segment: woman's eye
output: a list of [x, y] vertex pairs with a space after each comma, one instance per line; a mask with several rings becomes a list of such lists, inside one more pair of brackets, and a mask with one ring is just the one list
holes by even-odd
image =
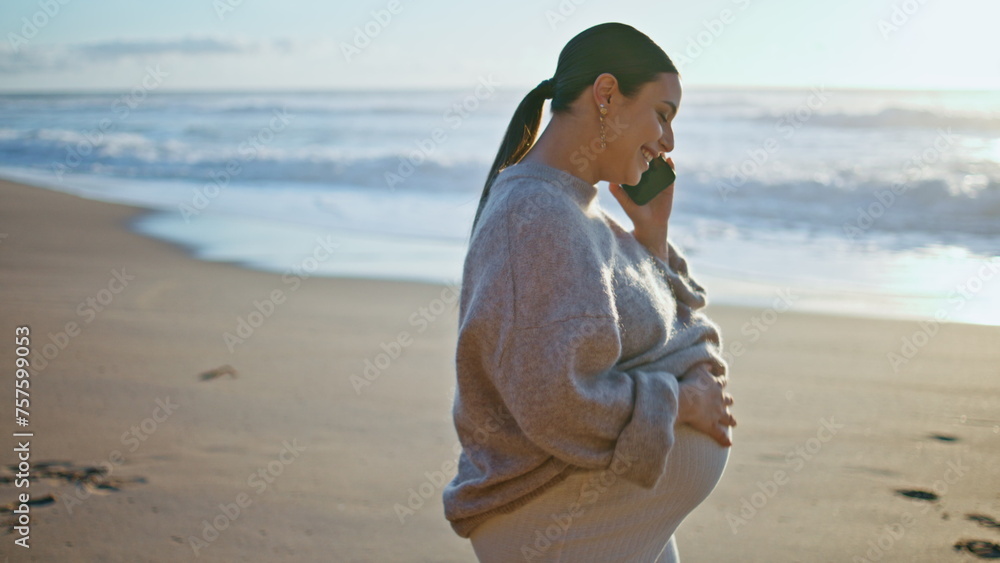
[[667, 121], [667, 117], [666, 114], [661, 114], [663, 113], [659, 114], [660, 118], [665, 122]]

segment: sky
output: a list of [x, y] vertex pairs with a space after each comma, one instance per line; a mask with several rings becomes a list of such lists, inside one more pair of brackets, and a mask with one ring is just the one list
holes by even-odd
[[512, 0], [476, 3], [439, 0], [183, 0], [139, 2], [132, 0], [5, 0], [0, 6], [0, 92], [134, 89], [154, 75], [165, 90], [222, 90], [407, 89], [462, 88], [487, 79], [501, 87], [528, 88], [553, 75], [560, 50], [577, 33], [600, 22], [615, 21], [633, 25], [660, 45], [680, 68], [685, 87], [805, 87], [895, 89], [965, 89], [1000, 90], [1000, 35], [994, 28], [1000, 17], [998, 0], [842, 0], [833, 3], [810, 0], [644, 0]]

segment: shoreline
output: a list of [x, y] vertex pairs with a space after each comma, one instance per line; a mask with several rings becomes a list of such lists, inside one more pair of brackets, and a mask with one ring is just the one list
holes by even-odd
[[[1000, 305], [1000, 293], [991, 281], [1000, 270], [1000, 256], [991, 258], [973, 254], [963, 262], [944, 258], [914, 258], [925, 253], [912, 250], [882, 250], [858, 264], [839, 258], [833, 266], [812, 256], [816, 249], [791, 245], [781, 257], [768, 254], [769, 243], [746, 244], [740, 241], [696, 240], [682, 232], [680, 245], [696, 263], [695, 274], [709, 291], [710, 304], [764, 310], [783, 294], [794, 294], [793, 310], [839, 317], [910, 322], [939, 322], [1000, 327], [1000, 315], [987, 313]], [[11, 182], [107, 203], [124, 205], [140, 211], [125, 224], [130, 232], [174, 246], [195, 260], [229, 264], [256, 272], [285, 273], [297, 252], [309, 254], [319, 238], [331, 239], [343, 249], [364, 248], [368, 256], [342, 252], [335, 260], [320, 261], [311, 276], [336, 279], [374, 280], [452, 285], [460, 284], [462, 247], [449, 240], [373, 234], [357, 231], [356, 227], [332, 228], [325, 224], [281, 218], [246, 215], [232, 211], [212, 212], [181, 222], [170, 206], [119, 201], [94, 186], [71, 189], [43, 183]], [[777, 263], [802, 263], [801, 268], [772, 271], [756, 270], [744, 257], [761, 251], [766, 268], [778, 267]], [[869, 275], [864, 272], [889, 269], [908, 272], [908, 277], [930, 279], [920, 286], [899, 282], [904, 276]], [[810, 278], [802, 273], [814, 268], [830, 274], [838, 268], [854, 272], [857, 277]], [[419, 254], [425, 263], [417, 266], [409, 256]], [[723, 264], [743, 265], [734, 269]], [[974, 283], [976, 291], [966, 291]]]
[[[370, 561], [471, 561], [471, 546], [452, 532], [441, 507], [439, 482], [454, 462], [456, 438], [450, 420], [457, 310], [446, 285], [312, 276], [296, 285], [275, 274], [192, 258], [179, 246], [133, 233], [127, 223], [146, 210], [0, 181], [0, 285], [5, 287], [3, 333], [31, 325], [34, 351], [52, 356], [31, 381], [32, 499], [54, 494], [54, 503], [31, 507], [31, 551], [17, 552], [8, 533], [3, 551], [26, 560], [179, 560], [233, 561], [253, 558]], [[840, 561], [853, 556], [905, 560], [954, 558], [953, 544], [963, 539], [996, 540], [995, 532], [967, 518], [970, 513], [1000, 518], [995, 492], [1000, 486], [1000, 398], [996, 384], [997, 327], [944, 323], [895, 371], [888, 357], [920, 328], [917, 323], [784, 311], [756, 334], [740, 328], [765, 314], [761, 309], [711, 304], [707, 313], [723, 328], [724, 350], [732, 354], [730, 390], [736, 398], [734, 448], [719, 486], [678, 529], [678, 546], [684, 562], [723, 561], [749, 554], [756, 561]], [[0, 391], [0, 401], [15, 400], [12, 374]], [[902, 496], [897, 490], [934, 492], [934, 501]], [[15, 486], [2, 483], [0, 505], [14, 501]], [[15, 445], [9, 436], [1, 465], [8, 471]], [[0, 362], [14, 363], [14, 346], [0, 346]], [[80, 482], [80, 470], [106, 468], [92, 481]], [[201, 376], [230, 365], [236, 375]]]

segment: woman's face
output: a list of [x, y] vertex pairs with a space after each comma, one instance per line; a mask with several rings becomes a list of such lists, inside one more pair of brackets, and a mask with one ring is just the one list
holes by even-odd
[[619, 99], [623, 101], [613, 115], [614, 123], [608, 123], [606, 117], [607, 158], [604, 164], [606, 179], [610, 182], [633, 185], [639, 182], [642, 173], [648, 169], [650, 159], [672, 151], [674, 147], [672, 121], [680, 105], [682, 90], [678, 73], [660, 73], [657, 80], [647, 83], [630, 99], [619, 95]]

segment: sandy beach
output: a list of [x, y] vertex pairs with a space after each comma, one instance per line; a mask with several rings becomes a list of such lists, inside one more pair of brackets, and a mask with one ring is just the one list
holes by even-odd
[[[0, 555], [15, 561], [474, 561], [470, 544], [454, 534], [443, 516], [440, 491], [453, 474], [457, 442], [450, 418], [456, 324], [455, 288], [415, 283], [285, 276], [195, 260], [178, 248], [131, 233], [128, 221], [147, 211], [0, 181], [0, 316], [4, 445], [0, 504], [16, 509], [18, 493], [30, 493], [28, 550], [17, 545], [16, 513], [6, 512]], [[709, 313], [723, 328], [738, 424], [729, 465], [718, 487], [676, 532], [684, 563], [732, 561], [972, 561], [977, 557], [952, 546], [968, 540], [1000, 541], [1000, 327], [863, 319], [802, 313], [777, 294], [771, 310], [710, 305]], [[32, 369], [28, 426], [14, 424], [16, 328], [29, 326]], [[17, 449], [29, 440], [29, 486], [18, 488]], [[324, 260], [331, 250], [319, 239], [313, 259]]]

